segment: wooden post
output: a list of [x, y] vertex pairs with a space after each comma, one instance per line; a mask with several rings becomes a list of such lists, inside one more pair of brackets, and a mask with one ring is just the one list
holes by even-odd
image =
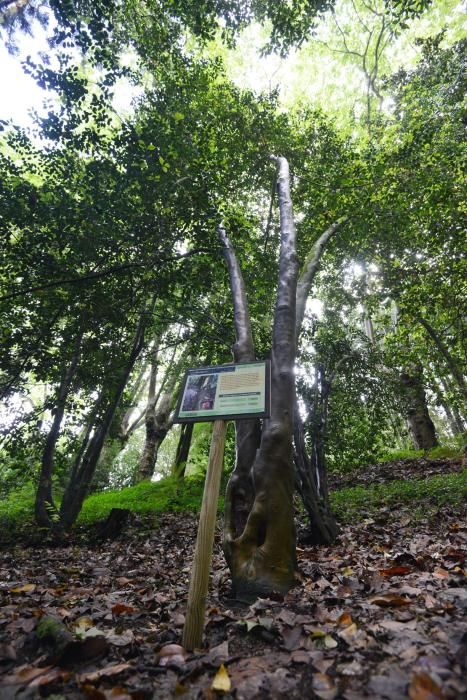
[[223, 420], [216, 420], [213, 427], [208, 466], [205, 483], [196, 544], [189, 590], [186, 617], [182, 639], [182, 644], [185, 649], [192, 650], [201, 646], [204, 623], [204, 617], [211, 564], [217, 509], [224, 452], [227, 422]]

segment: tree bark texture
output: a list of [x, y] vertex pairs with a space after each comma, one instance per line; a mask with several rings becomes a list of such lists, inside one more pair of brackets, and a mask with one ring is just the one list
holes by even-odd
[[260, 595], [267, 595], [274, 591], [286, 592], [293, 584], [296, 565], [295, 536], [292, 501], [294, 484], [293, 452], [292, 448], [295, 389], [294, 365], [296, 352], [296, 299], [298, 268], [296, 249], [296, 239], [290, 190], [288, 162], [280, 156], [277, 160], [281, 239], [278, 288], [274, 319], [271, 361], [271, 418], [264, 421], [260, 444], [252, 469], [252, 475], [255, 492], [254, 501], [242, 533], [236, 539], [232, 538], [232, 523], [225, 533], [224, 548], [231, 571], [234, 591], [239, 598], [250, 600]]
[[405, 411], [407, 421], [412, 438], [416, 449], [423, 450], [428, 450], [438, 445], [435, 428], [428, 411], [425, 392], [422, 381], [422, 367], [416, 366], [402, 373], [400, 377], [406, 406]]
[[311, 454], [308, 455], [305, 438], [305, 428], [296, 404], [294, 438], [294, 457], [296, 469], [296, 484], [309, 518], [309, 528], [307, 533], [303, 535], [302, 540], [310, 544], [330, 544], [338, 534], [338, 527], [330, 507], [325, 454], [325, 440], [327, 431], [328, 415], [328, 402], [332, 384], [340, 365], [346, 358], [342, 358], [331, 377], [327, 380], [324, 374], [324, 368], [317, 367], [318, 377], [316, 382], [314, 400], [307, 422], [311, 445]]
[[[317, 544], [330, 544], [335, 538], [338, 531], [337, 524], [330, 508], [327, 487], [327, 472], [325, 462], [323, 411], [327, 411], [328, 391], [325, 396], [321, 391], [322, 402], [319, 408], [319, 415], [315, 412], [314, 420], [319, 422], [320, 428], [312, 432], [312, 455], [308, 455], [306, 446], [304, 426], [297, 406], [295, 407], [294, 448], [294, 458], [296, 470], [296, 484], [309, 518], [309, 531], [307, 535], [307, 541]], [[319, 237], [311, 250], [303, 267], [297, 286], [296, 325], [297, 353], [300, 334], [305, 315], [306, 303], [319, 268], [319, 264], [327, 243], [348, 219], [345, 215], [334, 223]]]
[[465, 432], [466, 428], [464, 419], [459, 410], [457, 405], [452, 401], [452, 397], [453, 393], [446, 378], [440, 376], [440, 381], [443, 388], [446, 401], [449, 405], [453, 415], [455, 423], [456, 429], [456, 434], [461, 434]]
[[[261, 432], [260, 420], [256, 419], [249, 419], [235, 422], [236, 435], [236, 455], [235, 466], [227, 485], [225, 503], [225, 526], [226, 540], [232, 541], [243, 532], [254, 500], [254, 489], [251, 470], [260, 444]], [[233, 300], [234, 322], [236, 340], [232, 348], [233, 356], [236, 363], [254, 362], [256, 358], [255, 353], [247, 297], [242, 273], [233, 247], [222, 225], [218, 225], [217, 231], [223, 246], [224, 257], [227, 263]]]
[[303, 267], [297, 286], [296, 319], [297, 341], [301, 331], [302, 325], [305, 315], [306, 303], [308, 298], [315, 278], [319, 268], [319, 264], [326, 245], [331, 238], [341, 227], [347, 221], [347, 217], [342, 217], [330, 226], [316, 241]]
[[189, 455], [193, 433], [194, 423], [185, 423], [181, 425], [181, 429], [174, 462], [172, 470], [172, 474], [177, 480], [182, 481], [185, 476], [186, 467]]
[[171, 414], [174, 401], [173, 395], [169, 394], [164, 394], [158, 403], [157, 408], [154, 404], [148, 405], [145, 416], [145, 426], [146, 432], [144, 445], [136, 476], [136, 483], [146, 480], [150, 480], [154, 473], [158, 452], [161, 445], [172, 425]]
[[156, 382], [158, 361], [157, 356], [158, 352], [155, 345], [153, 356], [148, 392], [148, 400], [145, 412], [145, 442], [135, 478], [136, 483], [151, 479], [154, 473], [159, 448], [173, 424], [172, 410], [174, 406], [178, 389], [177, 385], [179, 374], [178, 369], [183, 361], [183, 354], [174, 366], [173, 359], [167, 368], [159, 390], [156, 395]]
[[149, 311], [145, 308], [141, 313], [138, 325], [134, 337], [131, 350], [122, 370], [120, 377], [112, 394], [102, 418], [95, 426], [94, 432], [83, 452], [75, 462], [66, 488], [63, 497], [60, 510], [60, 527], [67, 530], [73, 525], [81, 509], [84, 499], [88, 493], [105, 438], [112, 421], [119, 402], [132, 370], [144, 344], [144, 333]]
[[422, 317], [417, 317], [417, 319], [426, 331], [433, 341], [441, 355], [443, 356], [449, 369], [461, 392], [465, 401], [467, 398], [467, 392], [464, 377], [456, 362], [443, 341], [431, 325]]
[[73, 352], [69, 366], [64, 371], [58, 391], [53, 414], [53, 420], [47, 437], [42, 457], [41, 470], [35, 500], [35, 517], [37, 524], [41, 527], [51, 527], [53, 523], [52, 514], [58, 513], [53, 500], [52, 487], [52, 477], [54, 469], [54, 457], [56, 445], [60, 432], [61, 425], [65, 411], [66, 402], [75, 373], [79, 363], [83, 332], [79, 332], [75, 342]]

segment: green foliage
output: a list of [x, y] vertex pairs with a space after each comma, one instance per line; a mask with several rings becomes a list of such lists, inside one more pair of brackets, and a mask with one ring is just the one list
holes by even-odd
[[[48, 387], [47, 395], [31, 421], [22, 418], [4, 435], [3, 494], [36, 477], [51, 416], [56, 415], [58, 389], [71, 363], [76, 339], [82, 339], [79, 361], [64, 399], [65, 417], [53, 459], [59, 487], [113, 404], [143, 306], [146, 344], [170, 327], [178, 329], [176, 342], [185, 343], [197, 365], [229, 361], [234, 337], [228, 280], [214, 226], [223, 217], [244, 271], [258, 356], [268, 353], [277, 271], [278, 229], [271, 192], [273, 176], [270, 153], [282, 153], [291, 160], [300, 260], [304, 262], [318, 237], [334, 220], [346, 214], [349, 222], [329, 244], [316, 292], [326, 304], [322, 320], [312, 319], [299, 360], [307, 377], [299, 388], [302, 400], [312, 406], [330, 381], [332, 390], [313, 420], [328, 425], [325, 444], [329, 464], [338, 471], [376, 458], [383, 446], [398, 442], [392, 433], [398, 410], [396, 375], [407, 362], [424, 359], [424, 380], [461, 414], [461, 390], [451, 381], [452, 367], [461, 366], [463, 322], [462, 159], [462, 101], [465, 89], [460, 69], [465, 53], [465, 43], [443, 51], [441, 37], [426, 43], [418, 69], [401, 71], [383, 86], [394, 99], [394, 112], [375, 119], [368, 147], [343, 139], [322, 114], [306, 106], [291, 114], [277, 109], [277, 95], [261, 96], [237, 88], [228, 79], [220, 61], [201, 58], [198, 48], [222, 26], [231, 40], [254, 19], [271, 24], [270, 47], [283, 52], [309, 35], [318, 11], [333, 4], [327, 0], [169, 1], [140, 5], [136, 0], [65, 3], [53, 0], [51, 7], [56, 16], [55, 45], [73, 42], [86, 53], [86, 68], [63, 55], [59, 71], [27, 61], [27, 70], [45, 90], [57, 90], [60, 100], [35, 126], [42, 144], [11, 124], [3, 124], [0, 145], [1, 310], [0, 393], [9, 399], [33, 385]], [[120, 420], [133, 399], [127, 390], [110, 425], [108, 449], [95, 478], [94, 487], [127, 484], [138, 458], [136, 441], [117, 460]], [[130, 78], [145, 91], [131, 118], [121, 121], [114, 116], [111, 87], [124, 70], [116, 67], [115, 56], [130, 46], [139, 56], [139, 65]], [[209, 429], [196, 427], [188, 471], [202, 475], [207, 464]], [[392, 24], [422, 12], [427, 2], [385, 2]], [[166, 509], [186, 491], [161, 483], [153, 502]], [[370, 343], [361, 330], [362, 313], [375, 319], [376, 338]], [[399, 324], [390, 329], [387, 310], [392, 300], [399, 305]], [[367, 279], [351, 274], [354, 263], [373, 265]], [[96, 514], [106, 498], [116, 503], [119, 497], [110, 492], [94, 495]], [[226, 447], [226, 472], [235, 460], [231, 433]], [[441, 352], [421, 321], [427, 321], [443, 343]], [[23, 14], [26, 19], [39, 4], [32, 0]], [[164, 453], [163, 470], [167, 472], [170, 460]], [[386, 23], [386, 15], [376, 12], [375, 19]], [[139, 361], [147, 362], [145, 345]], [[120, 469], [108, 475], [116, 460]]]
[[35, 490], [36, 486], [33, 482], [28, 481], [21, 486], [13, 490], [4, 498], [0, 502], [0, 527], [13, 531], [15, 527], [31, 521], [33, 514]]
[[[182, 484], [174, 479], [167, 478], [156, 482], [142, 482], [135, 486], [118, 491], [109, 491], [93, 494], [85, 500], [78, 523], [90, 523], [106, 518], [112, 508], [127, 508], [134, 513], [199, 511], [204, 485], [204, 480], [193, 478], [186, 478]], [[223, 497], [219, 502], [219, 510], [223, 510]]]
[[344, 522], [353, 522], [364, 517], [377, 514], [379, 509], [390, 506], [391, 510], [397, 509], [399, 504], [410, 504], [414, 510], [419, 506], [426, 514], [430, 508], [436, 508], [446, 504], [460, 505], [467, 497], [467, 470], [460, 473], [451, 473], [435, 476], [427, 479], [407, 480], [395, 480], [387, 483], [371, 486], [366, 488], [361, 486], [339, 490], [331, 493], [331, 506], [338, 519]]
[[427, 451], [419, 450], [391, 450], [378, 454], [377, 461], [380, 462], [395, 461], [407, 459], [415, 459], [420, 457], [424, 457], [428, 459], [439, 459], [444, 458], [448, 459], [452, 458], [461, 457], [462, 452], [458, 448], [447, 446], [439, 446]]

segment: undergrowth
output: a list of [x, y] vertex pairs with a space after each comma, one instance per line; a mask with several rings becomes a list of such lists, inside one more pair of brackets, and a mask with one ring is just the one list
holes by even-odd
[[407, 459], [425, 458], [430, 459], [453, 458], [461, 456], [461, 451], [459, 448], [447, 446], [439, 446], [428, 450], [412, 450], [408, 449], [404, 450], [389, 450], [385, 452], [378, 457], [378, 463], [382, 463], [390, 461], [397, 461]]
[[[112, 508], [124, 508], [136, 513], [161, 512], [196, 512], [200, 509], [204, 483], [203, 479], [187, 479], [183, 482], [168, 478], [157, 482], [150, 482], [146, 481], [119, 491], [107, 491], [93, 494], [86, 499], [77, 523], [88, 524], [106, 518]], [[220, 496], [218, 510], [223, 510], [223, 496]]]
[[385, 507], [390, 506], [394, 509], [399, 504], [412, 504], [414, 512], [418, 506], [426, 515], [431, 509], [436, 509], [446, 504], [459, 505], [467, 499], [467, 469], [460, 473], [448, 473], [434, 476], [426, 479], [404, 480], [396, 480], [365, 487], [361, 486], [346, 488], [332, 492], [330, 496], [331, 506], [333, 511], [341, 522], [353, 522], [369, 514], [373, 514]]
[[[355, 522], [389, 506], [394, 509], [400, 504], [410, 504], [414, 513], [427, 514], [445, 504], [457, 505], [467, 498], [467, 470], [461, 473], [448, 473], [424, 479], [408, 480], [396, 480], [380, 484], [340, 489], [330, 493], [331, 507], [341, 523]], [[179, 482], [171, 478], [155, 482], [143, 482], [135, 486], [116, 491], [107, 491], [93, 494], [85, 500], [77, 525], [87, 528], [105, 519], [113, 508], [126, 508], [136, 514], [154, 514], [166, 512], [199, 512], [203, 490], [203, 479], [194, 478]], [[1, 540], [6, 542], [22, 534], [40, 534], [33, 521], [34, 490], [31, 484], [13, 493], [0, 504], [0, 526], [2, 533]], [[219, 514], [223, 511], [224, 499], [222, 494], [218, 506]], [[221, 494], [225, 492], [225, 482], [221, 488]]]

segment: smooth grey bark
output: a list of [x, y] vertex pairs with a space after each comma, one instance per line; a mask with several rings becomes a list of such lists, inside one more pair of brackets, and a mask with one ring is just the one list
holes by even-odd
[[[294, 427], [294, 458], [296, 470], [296, 484], [309, 518], [309, 530], [305, 539], [316, 544], [330, 544], [335, 538], [338, 531], [337, 524], [330, 508], [327, 484], [327, 472], [325, 463], [324, 440], [326, 425], [322, 420], [325, 411], [327, 415], [328, 390], [326, 396], [322, 394], [322, 404], [316, 406], [313, 418], [312, 443], [312, 453], [308, 456], [305, 438], [305, 428], [297, 404], [295, 408]], [[311, 250], [303, 267], [297, 286], [296, 326], [297, 346], [305, 315], [306, 303], [317, 273], [322, 255], [329, 240], [349, 218], [344, 216], [330, 226], [318, 239]]]
[[226, 529], [224, 535], [224, 550], [232, 575], [234, 593], [241, 598], [250, 600], [260, 595], [267, 595], [274, 591], [287, 591], [293, 583], [296, 565], [295, 534], [293, 511], [294, 470], [292, 445], [295, 392], [294, 364], [296, 352], [296, 299], [298, 268], [296, 249], [296, 238], [290, 189], [288, 161], [280, 156], [276, 160], [278, 168], [277, 186], [279, 203], [281, 239], [277, 296], [274, 318], [271, 359], [271, 418], [264, 421], [260, 444], [252, 469], [255, 494], [253, 504], [243, 531], [238, 537], [233, 538], [231, 529]]
[[[237, 421], [236, 428], [236, 465], [227, 486], [226, 499], [224, 551], [229, 562], [231, 558], [231, 548], [230, 543], [241, 535], [245, 528], [255, 496], [254, 472], [252, 468], [260, 442], [261, 435], [259, 420], [249, 421]], [[316, 541], [322, 543], [330, 543], [337, 535], [337, 526], [329, 505], [326, 474], [323, 450], [318, 450], [322, 460], [309, 460], [306, 450], [302, 421], [297, 410], [294, 417], [296, 443], [294, 453], [295, 464], [298, 472], [297, 485], [308, 512]], [[234, 321], [237, 340], [233, 347], [235, 361], [253, 361], [255, 357], [247, 300], [242, 274], [232, 245], [222, 225], [218, 227], [218, 233], [223, 246], [224, 256], [227, 262], [234, 305]], [[296, 289], [296, 301], [295, 312], [297, 341], [304, 317], [307, 298], [313, 284], [326, 244], [348, 218], [342, 217], [325, 231], [318, 239], [312, 249], [303, 267], [303, 271]], [[314, 455], [318, 454], [315, 448]]]
[[304, 264], [297, 286], [296, 316], [297, 342], [301, 330], [305, 314], [306, 304], [308, 298], [315, 278], [318, 271], [321, 258], [327, 244], [330, 239], [342, 226], [349, 218], [345, 216], [339, 219], [328, 228], [317, 240], [311, 250]]
[[428, 450], [438, 445], [434, 424], [430, 417], [427, 405], [425, 392], [422, 379], [422, 370], [421, 366], [414, 366], [409, 368], [401, 374], [400, 379], [403, 390], [403, 394], [405, 402], [405, 413], [410, 432], [416, 449], [423, 450]]
[[159, 448], [173, 424], [173, 417], [172, 413], [178, 391], [180, 368], [184, 361], [184, 354], [180, 356], [176, 364], [174, 364], [175, 349], [156, 395], [156, 384], [158, 360], [158, 349], [155, 345], [153, 355], [148, 392], [148, 400], [144, 415], [145, 427], [145, 440], [135, 479], [137, 483], [144, 480], [151, 479], [154, 473]]
[[60, 432], [61, 425], [65, 411], [66, 402], [80, 359], [83, 334], [81, 330], [76, 338], [70, 363], [64, 370], [57, 393], [57, 397], [53, 413], [53, 421], [47, 436], [42, 457], [40, 474], [35, 499], [35, 518], [38, 526], [50, 528], [53, 524], [52, 513], [58, 513], [54, 503], [52, 491], [52, 477], [54, 469], [54, 457], [56, 445]]
[[441, 376], [440, 381], [444, 391], [444, 396], [446, 397], [446, 401], [451, 409], [454, 418], [455, 424], [456, 434], [462, 434], [466, 429], [464, 420], [456, 404], [450, 400], [454, 393], [445, 377]]
[[455, 436], [463, 432], [462, 428], [460, 429], [450, 405], [447, 397], [443, 392], [441, 388], [439, 379], [433, 379], [430, 382], [430, 389], [436, 397], [437, 406], [441, 406], [445, 414], [446, 418], [451, 434]]
[[467, 399], [467, 392], [464, 377], [455, 360], [442, 340], [434, 329], [424, 318], [417, 316], [417, 320], [421, 324], [436, 346], [441, 355], [443, 356], [450, 371], [453, 377], [462, 393], [464, 399]]
[[[227, 540], [233, 540], [243, 532], [253, 502], [254, 492], [251, 470], [260, 442], [261, 434], [261, 428], [259, 419], [249, 419], [235, 422], [236, 440], [236, 459], [234, 468], [227, 485], [225, 503], [225, 529]], [[247, 297], [242, 273], [233, 247], [227, 235], [223, 226], [219, 224], [217, 228], [218, 235], [222, 243], [224, 256], [227, 263], [233, 300], [235, 334], [237, 339], [232, 347], [233, 356], [236, 363], [254, 362], [256, 358], [255, 353]]]
[[85, 448], [75, 461], [67, 486], [64, 493], [60, 509], [60, 521], [59, 525], [61, 529], [68, 530], [74, 523], [81, 509], [84, 499], [88, 493], [105, 438], [112, 421], [119, 402], [130, 375], [143, 347], [145, 328], [150, 314], [146, 304], [141, 313], [129, 355], [124, 365], [119, 379], [101, 419], [95, 422], [94, 431]]

